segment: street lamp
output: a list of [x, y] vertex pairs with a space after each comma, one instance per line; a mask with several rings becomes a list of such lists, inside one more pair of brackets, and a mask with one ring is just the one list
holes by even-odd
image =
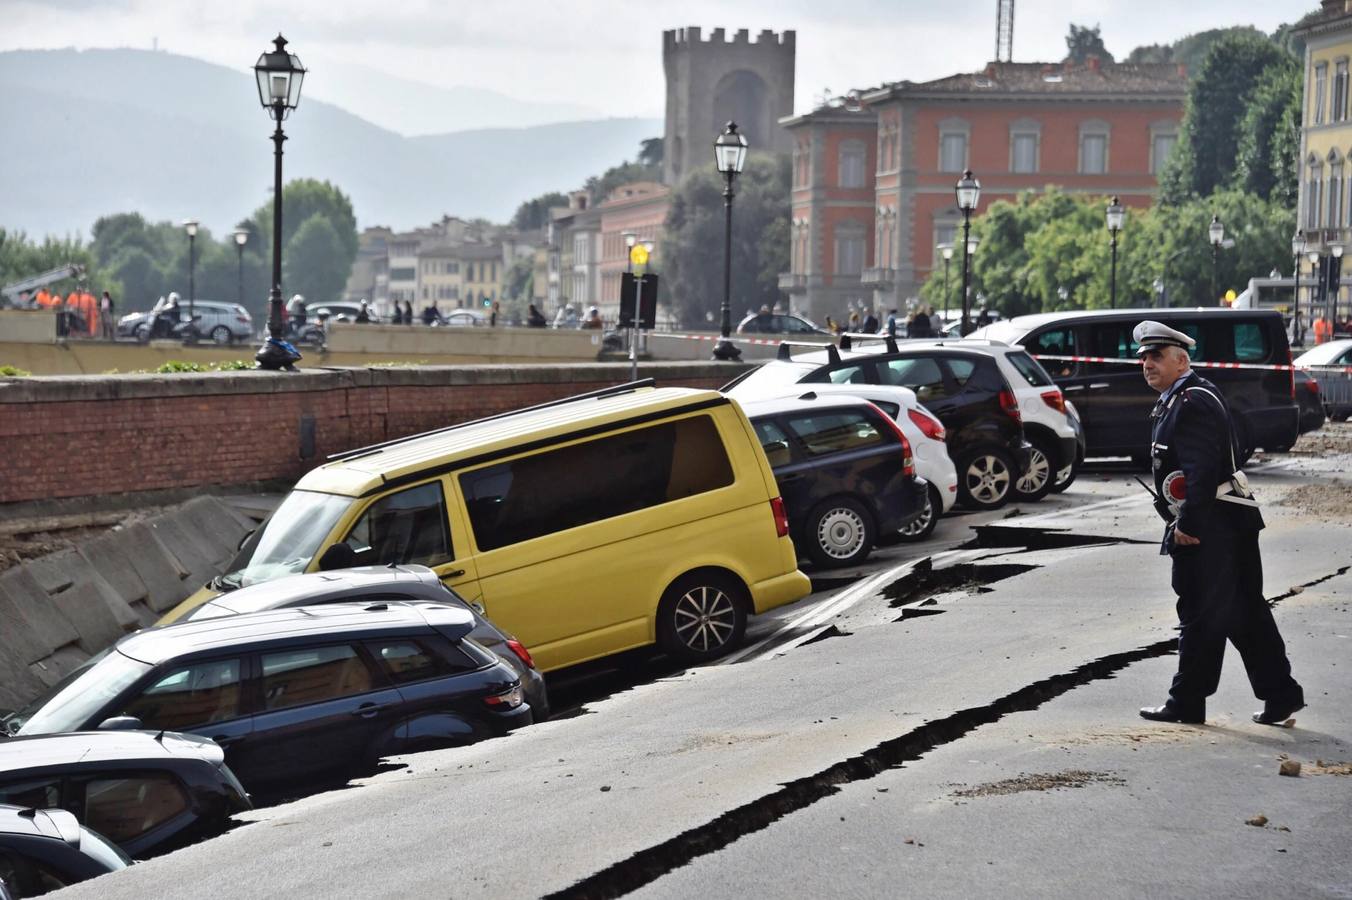
[[243, 251], [249, 237], [249, 232], [243, 229], [238, 229], [233, 234], [234, 240], [237, 248], [238, 264], [238, 303], [243, 306]]
[[195, 239], [199, 224], [197, 220], [186, 220], [182, 223], [189, 238], [189, 321], [194, 323], [195, 303]]
[[269, 338], [255, 356], [259, 368], [275, 370], [280, 368], [293, 369], [300, 355], [294, 348], [282, 340], [282, 295], [281, 291], [283, 198], [282, 171], [283, 143], [286, 139], [281, 123], [299, 103], [303, 79], [306, 72], [297, 56], [286, 51], [287, 41], [280, 33], [274, 41], [274, 50], [262, 53], [254, 67], [260, 102], [275, 120], [274, 143], [274, 192], [273, 261], [268, 320]]
[[945, 242], [938, 245], [940, 251], [944, 262], [943, 301], [943, 316], [946, 325], [948, 311], [949, 287], [949, 268], [954, 250], [952, 242]]
[[629, 257], [633, 247], [635, 246], [637, 239], [637, 235], [635, 232], [626, 230], [621, 233], [625, 246], [626, 268], [626, 273], [632, 273], [632, 261]]
[[1118, 235], [1123, 228], [1125, 217], [1125, 208], [1121, 205], [1118, 196], [1113, 196], [1106, 210], [1106, 224], [1111, 236], [1111, 267], [1110, 290], [1110, 308], [1115, 308]]
[[726, 180], [723, 195], [725, 202], [725, 249], [724, 288], [721, 312], [721, 338], [712, 352], [715, 360], [740, 361], [740, 351], [730, 340], [730, 310], [732, 205], [734, 197], [733, 184], [736, 177], [742, 171], [747, 153], [748, 145], [745, 137], [738, 132], [736, 123], [729, 120], [723, 133], [719, 135], [714, 144], [716, 167]]
[[1292, 327], [1292, 335], [1293, 343], [1297, 346], [1303, 346], [1303, 331], [1300, 321], [1300, 304], [1299, 287], [1301, 259], [1306, 250], [1307, 244], [1303, 230], [1298, 229], [1293, 236], [1291, 242], [1291, 249], [1294, 261], [1294, 297]]
[[1330, 278], [1332, 292], [1326, 303], [1329, 327], [1327, 333], [1331, 340], [1336, 329], [1338, 300], [1341, 288], [1341, 265], [1340, 261], [1343, 254], [1344, 246], [1340, 243], [1330, 243], [1329, 249], [1336, 262], [1331, 265], [1332, 271]]
[[971, 214], [978, 204], [980, 192], [980, 185], [969, 168], [955, 186], [957, 204], [963, 215], [963, 250], [962, 313], [960, 333], [963, 337], [971, 332], [969, 291], [970, 277], [970, 258], [974, 249], [970, 243], [970, 220]]
[[1213, 267], [1211, 289], [1211, 299], [1209, 305], [1219, 305], [1218, 282], [1218, 261], [1219, 251], [1224, 238], [1224, 227], [1217, 215], [1213, 215], [1208, 231], [1209, 238], [1212, 249], [1212, 255]]

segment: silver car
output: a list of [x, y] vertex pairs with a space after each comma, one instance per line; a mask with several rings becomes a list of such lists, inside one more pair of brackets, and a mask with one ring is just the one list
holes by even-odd
[[[247, 309], [240, 304], [197, 299], [192, 304], [193, 314], [198, 316], [198, 332], [204, 338], [221, 345], [228, 345], [237, 341], [250, 341], [254, 335], [253, 320]], [[150, 339], [153, 320], [153, 312], [134, 312], [123, 316], [118, 320], [117, 327], [118, 336], [134, 338], [143, 342]], [[183, 299], [180, 303], [180, 320], [186, 322], [189, 314], [189, 303]]]

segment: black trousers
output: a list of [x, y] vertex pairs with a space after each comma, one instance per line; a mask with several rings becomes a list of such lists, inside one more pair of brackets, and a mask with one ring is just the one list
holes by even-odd
[[1219, 515], [1200, 536], [1201, 544], [1172, 550], [1172, 587], [1178, 596], [1177, 611], [1181, 628], [1179, 640], [1179, 667], [1170, 690], [1171, 703], [1184, 711], [1204, 710], [1205, 699], [1218, 689], [1227, 639], [1238, 649], [1254, 693], [1259, 700], [1284, 700], [1302, 696], [1300, 685], [1293, 679], [1283, 640], [1262, 591], [1262, 569], [1257, 532]]

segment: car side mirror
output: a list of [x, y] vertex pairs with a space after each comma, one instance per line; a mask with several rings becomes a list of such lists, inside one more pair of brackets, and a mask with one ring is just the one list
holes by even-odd
[[138, 717], [125, 715], [111, 717], [102, 721], [98, 726], [98, 730], [103, 731], [140, 730], [144, 727], [142, 721]]
[[350, 568], [356, 563], [356, 551], [344, 541], [328, 547], [321, 556], [318, 565], [319, 571], [329, 571]]

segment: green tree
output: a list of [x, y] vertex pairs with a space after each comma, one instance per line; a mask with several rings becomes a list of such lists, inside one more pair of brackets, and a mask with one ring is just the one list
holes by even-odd
[[284, 291], [286, 295], [301, 293], [309, 303], [337, 300], [345, 284], [351, 268], [351, 258], [342, 266], [336, 264], [345, 257], [345, 248], [341, 237], [327, 216], [317, 213], [305, 220], [287, 244], [283, 253]]
[[[283, 247], [287, 246], [303, 225], [313, 216], [320, 215], [328, 221], [339, 241], [340, 252], [333, 264], [336, 268], [349, 270], [357, 252], [358, 240], [355, 216], [350, 198], [331, 182], [312, 179], [297, 179], [286, 184], [283, 190]], [[263, 247], [271, 249], [274, 201], [270, 200], [251, 215], [252, 230], [258, 234]]]
[[664, 139], [659, 136], [641, 141], [638, 161], [641, 165], [657, 167], [662, 165], [664, 158]]
[[505, 299], [518, 303], [524, 302], [529, 303], [533, 292], [534, 268], [534, 259], [530, 256], [523, 256], [514, 261], [507, 271], [504, 281], [504, 287]]
[[[663, 299], [680, 322], [695, 325], [717, 320], [722, 301], [725, 219], [722, 180], [711, 167], [687, 175], [673, 194], [665, 228], [666, 238], [659, 260]], [[778, 274], [787, 268], [790, 168], [788, 158], [754, 155], [737, 181], [733, 212], [731, 309], [735, 321], [747, 310], [773, 304], [779, 299]]]
[[626, 161], [605, 171], [602, 175], [588, 178], [584, 186], [591, 198], [594, 205], [602, 204], [618, 186], [635, 182], [661, 180], [661, 166]]
[[111, 276], [121, 284], [122, 290], [115, 298], [121, 312], [150, 309], [159, 297], [165, 295], [168, 291], [164, 274], [154, 258], [142, 246], [124, 246], [109, 264], [108, 269]]
[[1132, 50], [1125, 61], [1131, 64], [1159, 64], [1174, 62], [1174, 46], [1167, 44], [1140, 45]]
[[1096, 25], [1092, 28], [1071, 23], [1066, 38], [1068, 52], [1066, 60], [1083, 65], [1089, 56], [1096, 56], [1105, 63], [1114, 63], [1114, 57], [1106, 48], [1102, 40], [1100, 26]]
[[1188, 197], [1203, 197], [1231, 181], [1235, 171], [1237, 151], [1242, 136], [1241, 129], [1251, 93], [1263, 77], [1267, 68], [1284, 60], [1286, 53], [1265, 37], [1232, 33], [1212, 46], [1189, 90], [1180, 138], [1161, 179], [1163, 202], [1174, 204], [1185, 202]]
[[511, 221], [511, 227], [518, 231], [527, 231], [543, 229], [548, 223], [550, 208], [568, 206], [568, 197], [561, 192], [553, 191], [521, 203]]
[[[1269, 199], [1287, 194], [1294, 187], [1298, 165], [1302, 88], [1302, 69], [1293, 58], [1287, 57], [1270, 64], [1264, 71], [1253, 89], [1239, 126], [1239, 144], [1236, 155], [1234, 185], [1239, 188]], [[1296, 126], [1296, 140], [1292, 143], [1288, 122]]]
[[1252, 39], [1261, 40], [1266, 39], [1266, 35], [1255, 27], [1246, 25], [1212, 29], [1185, 36], [1174, 43], [1172, 61], [1183, 64], [1191, 77], [1196, 77], [1201, 71], [1207, 56], [1216, 44], [1228, 38]]

